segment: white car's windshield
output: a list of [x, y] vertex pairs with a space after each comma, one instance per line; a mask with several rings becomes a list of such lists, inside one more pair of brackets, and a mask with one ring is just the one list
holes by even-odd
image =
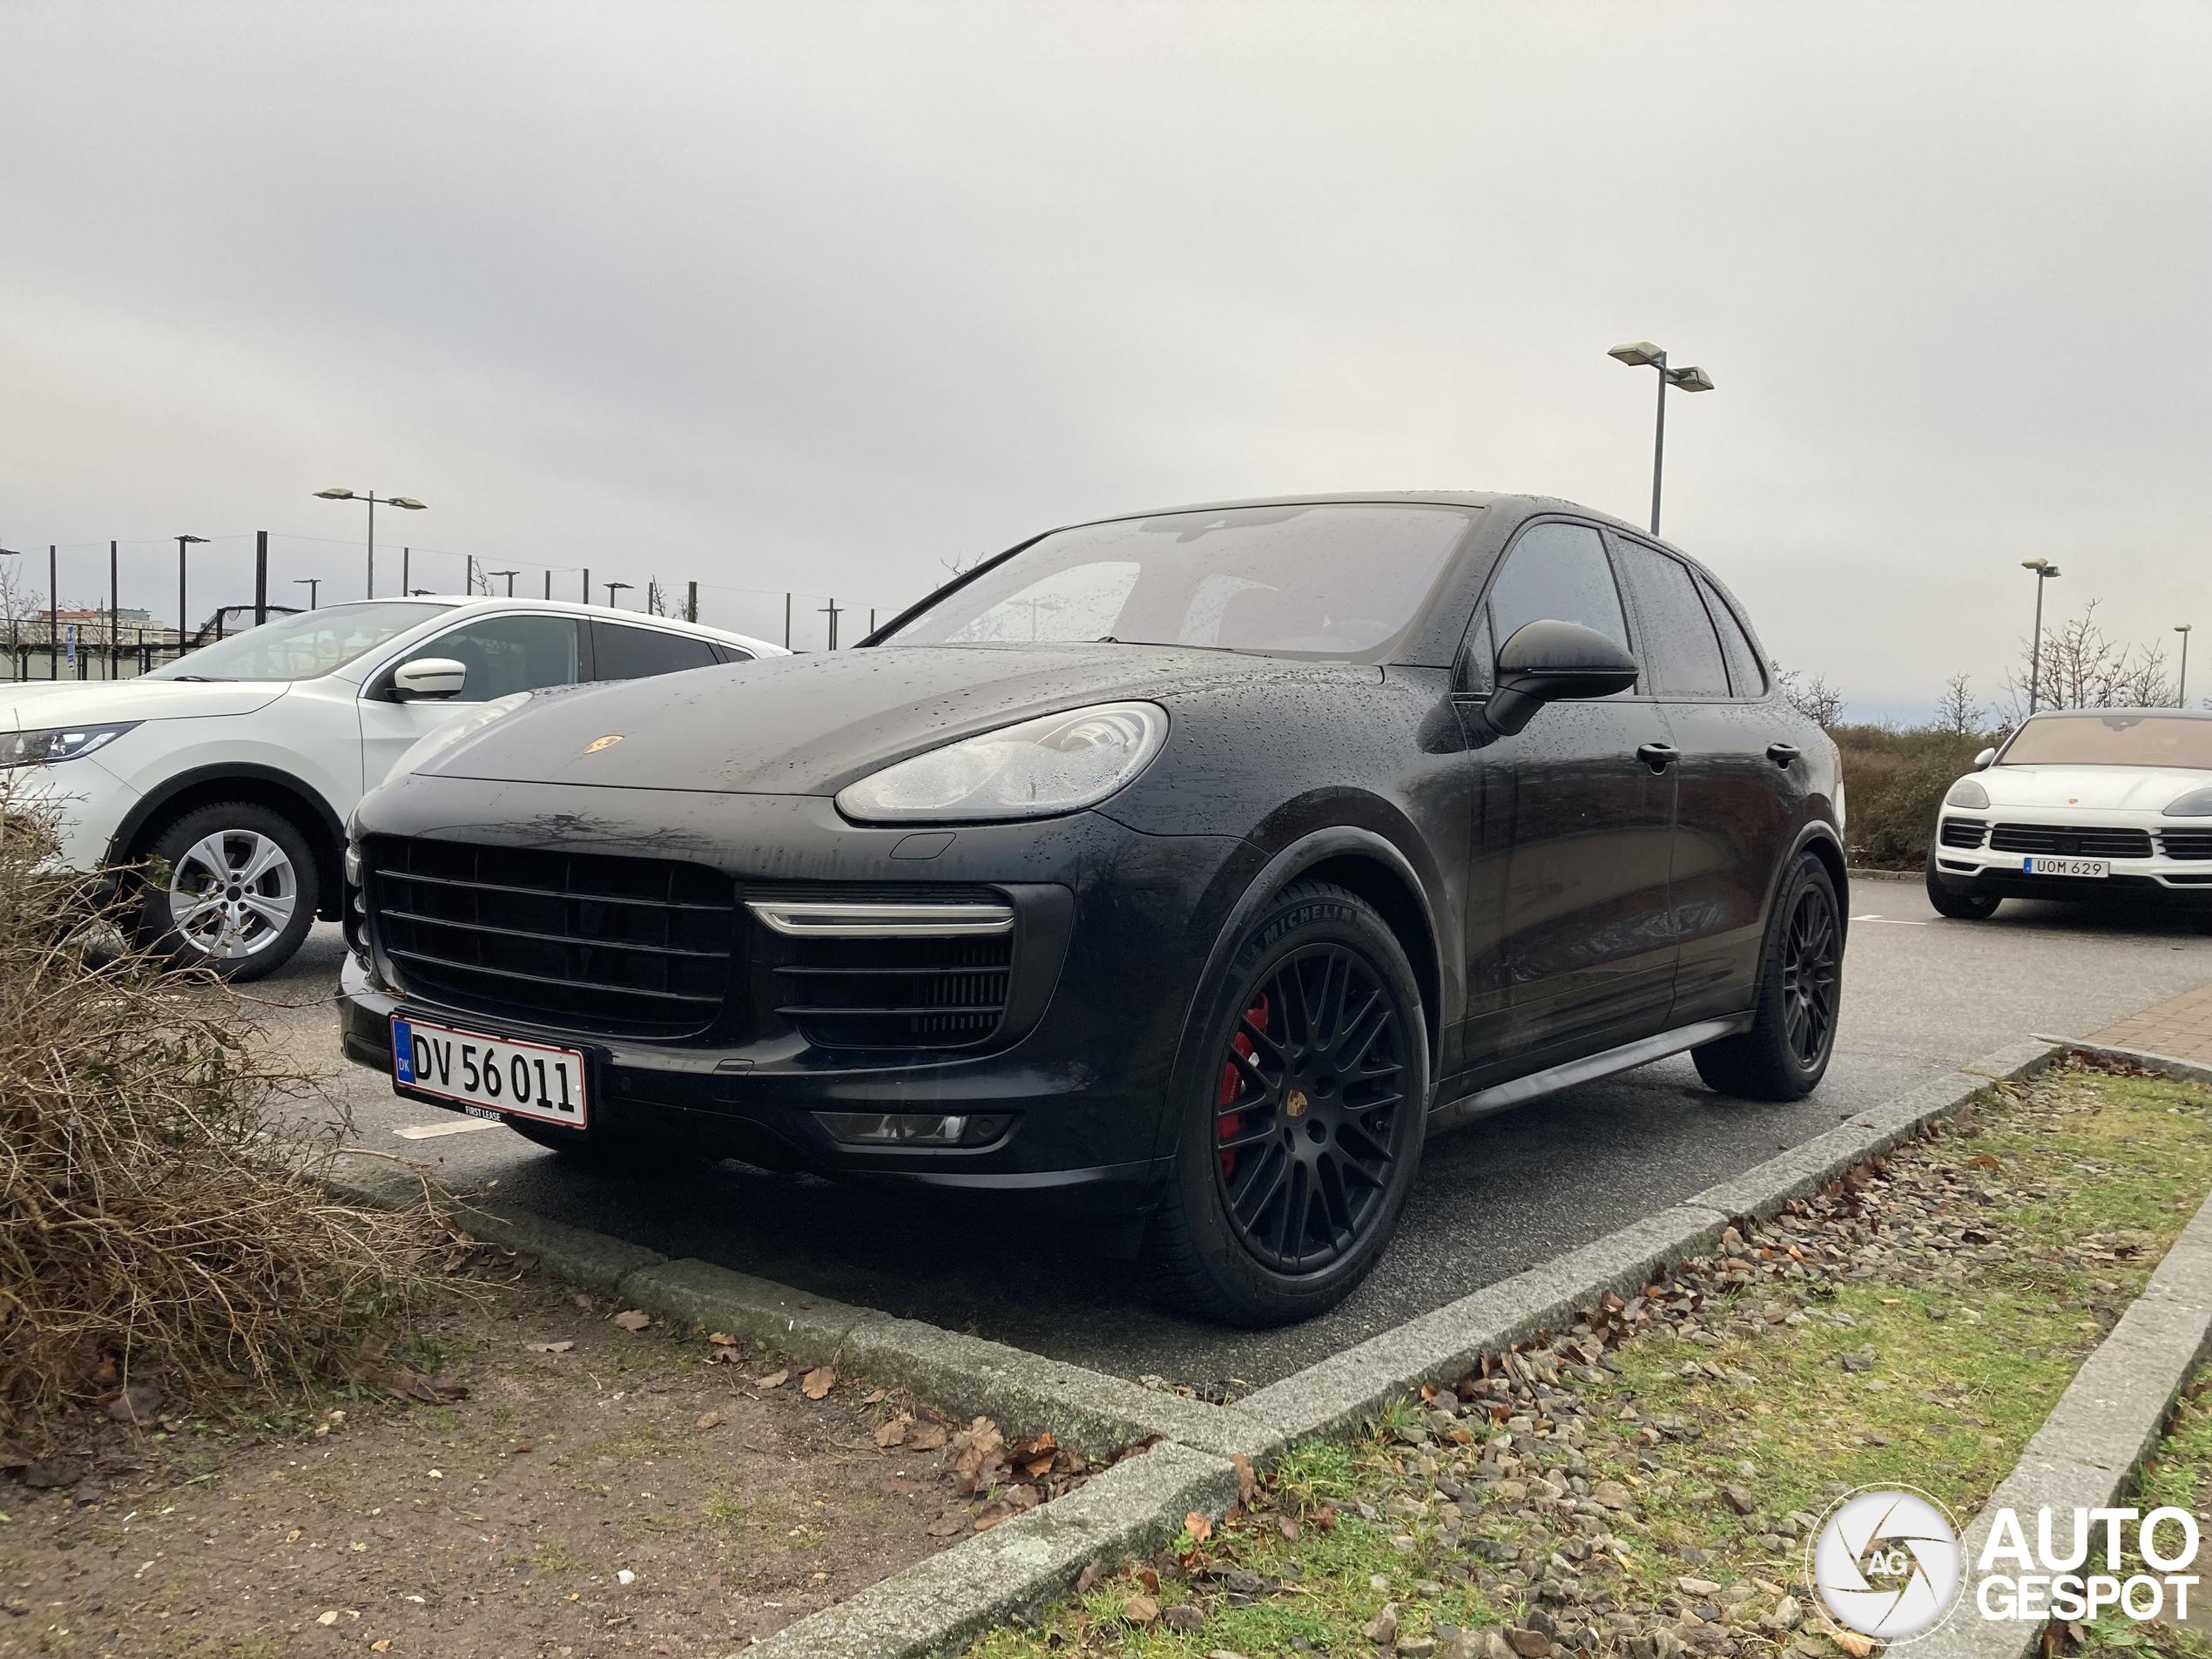
[[2212, 770], [2212, 720], [2157, 713], [2105, 712], [2036, 716], [2022, 725], [1999, 758], [1999, 765], [2159, 766]]
[[146, 675], [146, 678], [179, 680], [302, 680], [325, 675], [448, 609], [442, 605], [403, 602], [361, 602], [328, 607], [271, 622], [194, 651]]
[[1211, 647], [1298, 657], [1379, 658], [1409, 628], [1470, 520], [1467, 509], [1427, 505], [1334, 504], [1257, 508], [1164, 515], [1080, 527], [1050, 535], [935, 604], [884, 642], [899, 645], [1087, 641]]

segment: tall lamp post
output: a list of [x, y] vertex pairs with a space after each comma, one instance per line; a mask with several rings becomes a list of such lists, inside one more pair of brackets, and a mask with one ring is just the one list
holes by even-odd
[[1648, 341], [1626, 343], [1614, 347], [1608, 354], [1629, 366], [1653, 366], [1658, 374], [1657, 401], [1649, 532], [1656, 537], [1660, 526], [1666, 392], [1670, 383], [1689, 393], [1714, 390], [1714, 381], [1702, 368], [1671, 368], [1668, 366], [1666, 351]]
[[602, 583], [609, 591], [609, 608], [616, 608], [615, 594], [618, 590], [631, 589], [635, 585], [625, 582], [610, 581]]
[[180, 658], [185, 650], [185, 641], [189, 630], [186, 571], [186, 555], [188, 545], [206, 543], [208, 538], [180, 534], [176, 537], [179, 546], [179, 652]]
[[311, 611], [318, 608], [319, 584], [320, 578], [296, 578], [294, 585], [307, 585], [310, 589], [310, 608]]
[[374, 509], [376, 504], [384, 504], [408, 510], [423, 510], [427, 504], [411, 497], [378, 497], [374, 491], [361, 493], [340, 486], [313, 492], [318, 498], [335, 500], [361, 500], [368, 505], [367, 563], [367, 597], [373, 599], [374, 574]]
[[2193, 629], [2193, 624], [2175, 624], [2174, 631], [2182, 636], [2181, 655], [2177, 690], [2177, 707], [2186, 708], [2186, 679], [2188, 637]]
[[2040, 649], [2042, 632], [2041, 621], [2043, 604], [2044, 583], [2060, 575], [2060, 568], [2043, 558], [2038, 557], [2021, 561], [2022, 567], [2035, 572], [2037, 577], [2034, 630], [2032, 641], [2030, 698], [2028, 713], [2032, 716], [2037, 711], [2040, 683]]
[[516, 569], [495, 571], [488, 570], [484, 573], [489, 577], [505, 577], [507, 582], [506, 597], [514, 597], [514, 578], [520, 573]]

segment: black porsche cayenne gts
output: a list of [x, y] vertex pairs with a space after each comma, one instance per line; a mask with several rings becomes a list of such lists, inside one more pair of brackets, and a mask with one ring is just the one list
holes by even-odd
[[365, 799], [353, 826], [346, 1048], [410, 1099], [501, 1117], [523, 1135], [584, 1158], [690, 1152], [1049, 1208], [1146, 1252], [1165, 1291], [1193, 1311], [1255, 1325], [1310, 1317], [1347, 1294], [1388, 1244], [1430, 1131], [1684, 1049], [1715, 1089], [1757, 1099], [1801, 1096], [1821, 1080], [1836, 1033], [1844, 925], [1844, 796], [1833, 745], [1775, 693], [1743, 612], [1706, 570], [1624, 525], [1559, 501], [1507, 496], [1391, 493], [1238, 502], [1105, 520], [1043, 534], [970, 572], [852, 649], [546, 694], [462, 734]]

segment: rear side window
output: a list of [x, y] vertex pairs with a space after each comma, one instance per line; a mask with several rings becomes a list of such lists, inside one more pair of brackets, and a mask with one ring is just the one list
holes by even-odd
[[489, 617], [435, 637], [408, 653], [408, 661], [427, 658], [452, 658], [464, 663], [469, 674], [458, 701], [482, 701], [541, 688], [575, 684], [578, 678], [580, 633], [575, 619], [555, 616], [529, 615]]
[[1699, 574], [1696, 583], [1718, 632], [1735, 696], [1748, 698], [1764, 696], [1768, 689], [1767, 679], [1746, 633], [1725, 600], [1708, 580]]
[[752, 653], [741, 648], [717, 643], [711, 647], [718, 661], [724, 664], [739, 663], [755, 660]]
[[1730, 683], [1718, 637], [1688, 566], [1639, 543], [1623, 541], [1620, 546], [1622, 569], [1635, 598], [1642, 628], [1642, 658], [1650, 689], [1662, 697], [1723, 698], [1730, 696]]
[[624, 680], [716, 665], [718, 659], [710, 642], [692, 637], [594, 619], [592, 624], [595, 651], [594, 677], [597, 680]]

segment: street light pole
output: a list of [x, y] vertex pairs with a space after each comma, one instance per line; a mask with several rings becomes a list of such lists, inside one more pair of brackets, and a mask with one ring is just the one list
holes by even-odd
[[411, 497], [379, 497], [373, 491], [360, 493], [343, 487], [332, 487], [313, 493], [319, 498], [336, 500], [361, 500], [368, 503], [367, 597], [374, 599], [374, 505], [381, 503], [409, 510], [423, 510], [427, 504]]
[[506, 597], [514, 597], [514, 579], [520, 572], [516, 570], [488, 570], [484, 573], [488, 578], [503, 577], [507, 579]]
[[2037, 577], [2034, 631], [2032, 641], [2030, 698], [2028, 712], [2031, 717], [2038, 708], [2040, 681], [2040, 649], [2042, 634], [2043, 583], [2061, 574], [2060, 568], [2043, 558], [2038, 557], [2021, 561], [2022, 566], [2033, 571]]
[[180, 659], [186, 648], [185, 639], [189, 631], [186, 570], [186, 550], [189, 544], [204, 544], [208, 538], [180, 534], [175, 538], [179, 544], [179, 653]]
[[320, 578], [295, 578], [295, 585], [308, 585], [310, 589], [310, 608], [311, 611], [318, 608], [319, 585]]
[[615, 594], [618, 590], [631, 590], [634, 585], [626, 582], [610, 581], [601, 584], [607, 588], [609, 594], [608, 604], [610, 608], [616, 608]]
[[2181, 655], [2177, 691], [2177, 707], [2186, 708], [2186, 684], [2187, 659], [2189, 635], [2193, 630], [2193, 624], [2175, 624], [2174, 631], [2182, 636]]
[[1666, 351], [1646, 341], [1615, 346], [1608, 354], [1629, 366], [1649, 366], [1656, 368], [1658, 379], [1650, 518], [1650, 532], [1655, 537], [1659, 534], [1663, 464], [1664, 421], [1667, 388], [1672, 383], [1688, 393], [1714, 390], [1714, 381], [1702, 368], [1669, 368]]

